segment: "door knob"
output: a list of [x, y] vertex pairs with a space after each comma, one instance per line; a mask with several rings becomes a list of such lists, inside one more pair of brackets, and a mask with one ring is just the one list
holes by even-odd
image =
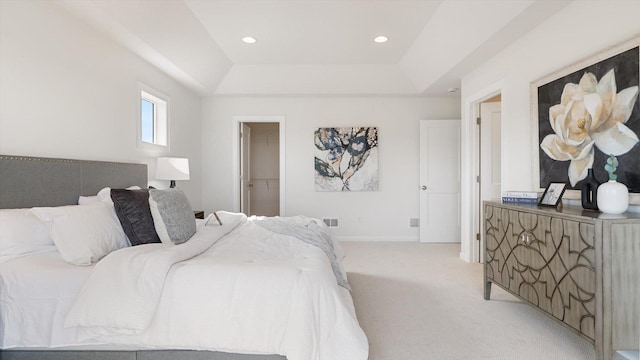
[[423, 185], [421, 188], [422, 190], [426, 190], [427, 188], [428, 187]]

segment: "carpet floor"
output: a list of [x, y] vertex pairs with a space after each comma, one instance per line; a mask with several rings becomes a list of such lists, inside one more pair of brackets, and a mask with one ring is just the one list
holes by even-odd
[[359, 321], [370, 342], [370, 360], [447, 360], [451, 359], [532, 360], [595, 360], [595, 349], [589, 342], [530, 306], [520, 301], [496, 286], [492, 286], [491, 301], [483, 299], [482, 265], [462, 262], [459, 257], [460, 244], [424, 244], [416, 243], [344, 242], [343, 246], [346, 254], [345, 264]]

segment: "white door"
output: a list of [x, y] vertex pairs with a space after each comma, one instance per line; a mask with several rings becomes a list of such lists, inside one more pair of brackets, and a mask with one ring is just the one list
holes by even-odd
[[241, 212], [248, 216], [252, 215], [250, 205], [251, 190], [250, 157], [250, 152], [251, 134], [249, 126], [243, 123], [240, 123], [240, 187], [241, 191], [240, 196]]
[[[482, 235], [484, 223], [484, 208], [482, 204], [484, 200], [501, 199], [501, 102], [485, 102], [480, 104], [480, 156], [479, 163], [480, 185], [479, 205], [480, 207], [477, 228], [477, 233]], [[478, 249], [473, 249], [477, 252], [480, 263], [484, 261], [482, 249], [484, 244], [477, 241]]]
[[460, 120], [421, 120], [420, 125], [420, 242], [461, 242], [460, 207]]
[[501, 102], [491, 102], [489, 103], [481, 103], [481, 122], [480, 126], [481, 140], [481, 158], [480, 162], [481, 190], [481, 201], [501, 198]]

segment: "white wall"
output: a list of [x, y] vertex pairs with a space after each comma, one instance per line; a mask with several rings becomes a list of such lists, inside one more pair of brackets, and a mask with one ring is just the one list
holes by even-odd
[[[504, 187], [511, 189], [530, 189], [534, 187], [532, 168], [527, 160], [533, 158], [531, 131], [529, 85], [533, 81], [623, 41], [640, 32], [640, 1], [576, 1], [520, 40], [497, 55], [481, 67], [462, 78], [463, 111], [467, 110], [463, 103], [478, 92], [498, 81], [504, 81], [503, 102], [503, 148], [511, 150], [504, 153]], [[584, 26], [584, 19], [593, 19], [592, 26]]]
[[[185, 190], [194, 208], [201, 208], [201, 136], [201, 100], [199, 96], [179, 85], [176, 81], [106, 37], [52, 2], [44, 1], [4, 1], [0, 1], [0, 153], [7, 154], [148, 163], [150, 180], [155, 174], [155, 158], [161, 154], [190, 157], [192, 180], [178, 183]], [[138, 87], [139, 81], [150, 86], [170, 97], [170, 153], [147, 151], [138, 148], [136, 140], [139, 102]], [[163, 187], [169, 186], [165, 182], [151, 183]]]
[[[418, 181], [419, 173], [419, 119], [454, 119], [460, 117], [460, 100], [449, 98], [380, 97], [212, 97], [203, 101], [203, 202], [205, 210], [232, 209], [233, 203], [231, 167], [233, 159], [230, 151], [233, 116], [285, 116], [286, 176], [286, 216], [301, 214], [316, 217], [331, 217], [339, 219], [339, 227], [331, 230], [338, 239], [368, 240], [418, 241], [418, 228], [409, 228], [409, 217], [419, 217]], [[336, 126], [377, 126], [379, 133], [379, 162], [380, 190], [375, 192], [330, 193], [314, 191], [314, 152], [313, 133], [316, 128]]]
[[[474, 143], [473, 139], [470, 106], [479, 96], [497, 88], [502, 88], [503, 149], [508, 149], [503, 152], [503, 189], [515, 189], [530, 190], [535, 188], [532, 162], [537, 148], [533, 149], [530, 113], [530, 94], [529, 87], [531, 82], [619, 43], [640, 32], [640, 1], [575, 1], [515, 43], [463, 78], [462, 87], [463, 144], [467, 144], [463, 151], [463, 168], [471, 168], [471, 153]], [[466, 209], [470, 209], [471, 175], [463, 180], [463, 217]], [[463, 259], [469, 255], [469, 247], [464, 244], [473, 234], [464, 230], [470, 225], [471, 219], [463, 219]]]

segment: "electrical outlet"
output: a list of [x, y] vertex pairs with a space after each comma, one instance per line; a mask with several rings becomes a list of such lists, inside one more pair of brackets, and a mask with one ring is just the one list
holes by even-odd
[[419, 227], [420, 225], [419, 218], [410, 218], [409, 221], [409, 226], [412, 227]]
[[322, 220], [325, 224], [326, 226], [331, 227], [331, 219], [325, 218], [322, 219]]
[[338, 220], [337, 218], [335, 219], [331, 219], [330, 223], [331, 225], [329, 226], [334, 227], [338, 227]]

